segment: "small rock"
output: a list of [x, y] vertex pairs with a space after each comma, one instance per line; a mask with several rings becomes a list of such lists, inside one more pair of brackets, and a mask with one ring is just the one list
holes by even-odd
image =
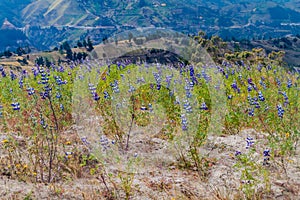
[[184, 179], [180, 178], [181, 179], [176, 179], [175, 182], [176, 184], [184, 182]]
[[156, 138], [152, 138], [152, 142], [158, 144], [162, 144], [164, 141], [162, 139]]
[[170, 166], [169, 169], [171, 170], [175, 170], [177, 168], [174, 166]]

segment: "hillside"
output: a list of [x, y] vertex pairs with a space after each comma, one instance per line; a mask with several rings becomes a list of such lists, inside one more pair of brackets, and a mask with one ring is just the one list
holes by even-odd
[[299, 67], [300, 65], [300, 36], [298, 35], [296, 36], [288, 36], [284, 37], [265, 40], [255, 40], [247, 42], [243, 41], [239, 42], [240, 47], [245, 50], [250, 50], [253, 48], [261, 48], [265, 49], [266, 53], [269, 53], [273, 51], [279, 52], [277, 51], [284, 51], [285, 53], [283, 61], [287, 63], [290, 66], [295, 66]]
[[[125, 62], [129, 60], [134, 63], [146, 62], [151, 63], [171, 64], [177, 66], [183, 63], [188, 63], [189, 61], [185, 59], [182, 48], [187, 45], [186, 41], [165, 37], [167, 33], [172, 34], [167, 31], [159, 31], [155, 32], [148, 30], [149, 32], [140, 30], [140, 32], [134, 32], [133, 39], [129, 39], [127, 34], [117, 36], [118, 40], [112, 39], [107, 40], [100, 44], [94, 45], [92, 51], [88, 51], [87, 47], [81, 47], [75, 46], [71, 49], [72, 53], [71, 56], [73, 61], [77, 61], [74, 56], [85, 53], [90, 59], [110, 60], [114, 63], [119, 62]], [[279, 38], [264, 40], [253, 40], [225, 41], [216, 36], [212, 37], [207, 37], [204, 32], [199, 32], [199, 35], [193, 38], [207, 51], [216, 63], [222, 64], [224, 60], [235, 63], [243, 60], [252, 63], [257, 63], [255, 52], [260, 49], [262, 53], [260, 63], [270, 62], [269, 56], [273, 57], [279, 53], [279, 58], [283, 60], [280, 65], [285, 66], [290, 68], [299, 67], [300, 59], [300, 36], [290, 36]], [[3, 56], [0, 60], [0, 64], [7, 67], [12, 66], [19, 68], [29, 68], [33, 67], [36, 60], [41, 57], [55, 64], [62, 62], [67, 63], [71, 61], [67, 54], [66, 50], [60, 47], [49, 51], [30, 52], [30, 50], [26, 48], [20, 50], [22, 53], [18, 56], [18, 52], [14, 52], [13, 56], [7, 57]], [[142, 33], [145, 37], [136, 37]], [[249, 55], [245, 59], [243, 56], [245, 53]], [[28, 60], [28, 65], [24, 60]]]
[[[199, 48], [189, 53], [189, 48], [183, 48], [190, 56], [192, 65], [173, 66], [160, 64], [159, 56], [172, 61], [176, 61], [168, 51], [143, 50], [138, 52], [130, 51], [142, 47], [139, 37], [131, 40], [109, 41], [95, 47], [90, 56], [111, 58], [121, 54], [125, 60], [112, 64], [92, 59], [46, 65], [34, 66], [31, 61], [41, 56], [48, 59], [68, 56], [67, 45], [57, 51], [30, 54], [6, 59], [6, 65], [0, 67], [1, 76], [0, 87], [0, 141], [0, 194], [3, 199], [109, 199], [113, 200], [126, 199], [216, 199], [298, 199], [300, 186], [299, 116], [299, 73], [287, 70], [264, 53], [263, 49], [259, 48], [244, 52], [235, 52], [232, 62], [212, 63], [210, 58], [219, 61], [227, 59], [232, 48], [218, 37], [206, 38], [202, 33], [194, 38], [195, 44], [186, 42], [183, 38], [173, 43], [158, 38], [149, 41], [148, 47], [158, 47], [165, 46], [171, 52], [180, 51], [180, 44], [193, 48], [200, 45], [207, 48], [208, 55]], [[29, 65], [17, 71], [18, 66], [8, 68], [18, 59], [28, 58]], [[153, 64], [139, 64], [141, 59], [152, 60], [149, 53], [153, 53], [156, 58]], [[296, 38], [281, 38], [278, 44], [284, 46]], [[71, 49], [77, 53], [84, 51], [84, 47]], [[125, 61], [129, 58], [136, 58], [136, 64]], [[225, 49], [228, 53], [223, 56]], [[272, 42], [277, 44], [277, 39]]]
[[[111, 0], [98, 1], [92, 0], [28, 0], [24, 1], [18, 0], [11, 1], [5, 0], [0, 2], [0, 24], [6, 18], [17, 27], [23, 30], [26, 36], [32, 45], [38, 49], [43, 50], [52, 48], [64, 40], [75, 41], [88, 35], [92, 36], [93, 40], [98, 43], [116, 33], [126, 30], [141, 27], [160, 27], [185, 33], [196, 34], [200, 29], [206, 32], [210, 35], [218, 35], [223, 38], [252, 39], [265, 39], [271, 37], [281, 37], [291, 33], [295, 35], [299, 32], [300, 6], [299, 2], [295, 0], [283, 1], [232, 1], [222, 0], [206, 1], [190, 0], [176, 1], [172, 0], [160, 1], [141, 0], [137, 1], [131, 0], [125, 0], [121, 1]], [[0, 48], [1, 49], [7, 48], [4, 43]]]

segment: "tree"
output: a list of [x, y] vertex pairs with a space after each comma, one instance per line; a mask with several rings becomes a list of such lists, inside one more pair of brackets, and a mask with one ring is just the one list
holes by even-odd
[[78, 59], [78, 55], [75, 51], [73, 54], [73, 59], [74, 61]]
[[28, 65], [28, 60], [27, 62], [26, 58], [23, 58], [22, 62], [27, 65]]
[[79, 48], [83, 47], [83, 45], [78, 39], [77, 45]]
[[17, 59], [18, 62], [22, 64], [28, 65], [28, 63], [26, 59], [27, 58], [22, 58], [24, 59]]
[[83, 52], [82, 53], [82, 59], [85, 60], [88, 55], [87, 53]]
[[130, 31], [128, 35], [129, 42], [131, 42], [132, 38], [133, 40], [133, 35]]
[[18, 47], [16, 50], [16, 54], [19, 56], [20, 56], [27, 53], [25, 51], [22, 47]]
[[67, 49], [69, 50], [66, 50], [66, 58], [70, 60], [73, 60], [73, 53], [71, 49]]
[[87, 43], [85, 39], [83, 41], [83, 45], [86, 49], [87, 47]]
[[62, 44], [62, 48], [66, 51], [66, 58], [70, 60], [74, 59], [73, 58], [73, 53], [71, 48], [67, 41], [66, 41]]
[[51, 65], [51, 63], [47, 57], [44, 58], [45, 62], [45, 65], [49, 68]]
[[93, 50], [94, 48], [91, 40], [90, 37], [88, 37], [87, 42], [87, 51], [89, 51], [89, 52]]
[[67, 51], [70, 49], [71, 49], [71, 48], [68, 42], [66, 41], [62, 44], [62, 48]]
[[4, 51], [4, 53], [3, 53], [5, 57], [9, 58], [10, 57], [13, 55], [10, 51], [11, 50], [6, 50], [8, 51]]
[[60, 45], [59, 51], [61, 55], [62, 53], [63, 55], [63, 45]]
[[[83, 57], [81, 52], [78, 52], [77, 55], [76, 59], [79, 60], [81, 60]], [[75, 58], [74, 57], [74, 59], [75, 59]]]
[[39, 66], [44, 66], [44, 62], [43, 57], [38, 57], [37, 59], [36, 57], [35, 63]]
[[58, 65], [59, 65], [63, 62], [62, 61], [59, 57], [57, 63], [58, 61]]

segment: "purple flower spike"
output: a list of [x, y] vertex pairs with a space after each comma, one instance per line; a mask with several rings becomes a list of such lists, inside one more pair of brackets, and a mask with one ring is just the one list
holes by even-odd
[[208, 108], [205, 102], [204, 101], [201, 105], [200, 109], [203, 110], [208, 110]]
[[14, 102], [10, 105], [13, 107], [13, 110], [20, 110], [20, 104], [18, 102]]
[[235, 153], [235, 156], [238, 156], [242, 154], [241, 152], [237, 150]]
[[96, 101], [100, 100], [100, 96], [95, 92], [93, 94], [93, 99]]

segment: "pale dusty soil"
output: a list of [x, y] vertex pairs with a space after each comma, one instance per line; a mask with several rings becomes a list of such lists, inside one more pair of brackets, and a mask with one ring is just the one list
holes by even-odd
[[[133, 187], [130, 199], [225, 199], [243, 199], [239, 190], [240, 185], [243, 184], [240, 178], [241, 172], [232, 166], [237, 162], [234, 154], [236, 150], [246, 152], [245, 148], [246, 144], [245, 137], [250, 136], [255, 138], [256, 153], [253, 158], [262, 163], [263, 157], [260, 152], [264, 151], [266, 140], [264, 134], [259, 134], [251, 129], [241, 131], [238, 135], [220, 136], [209, 136], [207, 142], [201, 150], [203, 155], [208, 154], [210, 158], [216, 159], [209, 170], [209, 174], [206, 180], [200, 180], [198, 172], [192, 169], [180, 169], [176, 163], [175, 151], [165, 140], [157, 138], [150, 138], [146, 139], [137, 135], [132, 142], [128, 155], [132, 155], [138, 152], [138, 157], [143, 159], [142, 163], [134, 173]], [[61, 182], [49, 185], [26, 183], [15, 180], [11, 180], [4, 176], [0, 176], [0, 199], [24, 199], [27, 195], [34, 199], [108, 199], [104, 195], [105, 188], [100, 179], [90, 177], [72, 180], [67, 182]], [[270, 172], [271, 192], [262, 196], [262, 199], [300, 199], [300, 152], [298, 148], [295, 156], [288, 158], [286, 170], [288, 174], [285, 174], [282, 168], [274, 160], [269, 167]], [[122, 171], [124, 166], [118, 166], [108, 165], [107, 170], [115, 174], [118, 171]], [[124, 192], [120, 189], [117, 193], [117, 199], [125, 199]], [[258, 185], [255, 192], [260, 193], [260, 189], [262, 185]], [[120, 184], [119, 179], [115, 178], [115, 183]], [[112, 189], [112, 184], [108, 183]]]

